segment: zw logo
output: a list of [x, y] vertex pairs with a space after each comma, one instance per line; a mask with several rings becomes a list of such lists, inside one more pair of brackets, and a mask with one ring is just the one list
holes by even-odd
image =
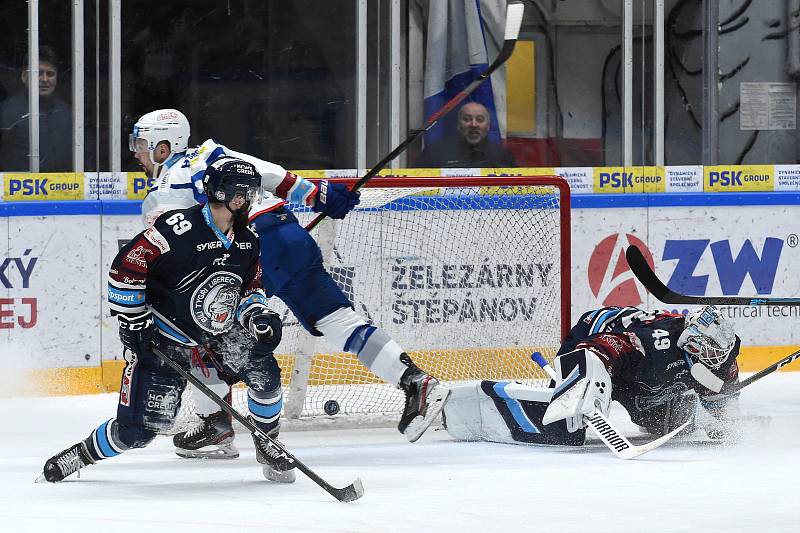
[[710, 243], [709, 239], [687, 240], [666, 240], [662, 261], [678, 260], [673, 273], [667, 284], [669, 288], [677, 292], [694, 295], [706, 295], [709, 275], [696, 276], [694, 273], [706, 249], [710, 248], [719, 279], [722, 295], [735, 295], [739, 293], [745, 278], [749, 275], [758, 294], [771, 294], [783, 246], [783, 240], [769, 236], [765, 241], [760, 257], [749, 239], [744, 242], [736, 257], [734, 257], [730, 241], [726, 240]]
[[609, 425], [598, 415], [587, 417], [587, 419], [598, 434], [618, 452], [623, 451], [631, 446]]

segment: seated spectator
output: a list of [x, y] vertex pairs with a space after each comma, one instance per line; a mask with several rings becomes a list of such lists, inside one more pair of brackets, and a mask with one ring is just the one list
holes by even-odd
[[426, 147], [414, 166], [426, 168], [476, 168], [506, 168], [516, 166], [513, 155], [504, 148], [501, 144], [493, 142], [487, 138], [490, 127], [490, 116], [486, 107], [476, 102], [469, 102], [461, 107], [458, 114], [458, 136], [445, 138]]
[[[38, 75], [39, 99], [39, 172], [67, 172], [72, 170], [72, 110], [70, 105], [54, 96], [58, 81], [58, 60], [53, 50], [47, 46], [40, 46], [39, 51], [39, 71]], [[29, 111], [28, 92], [29, 74], [26, 61], [20, 76], [23, 87], [19, 93], [0, 103], [0, 171], [29, 171]]]

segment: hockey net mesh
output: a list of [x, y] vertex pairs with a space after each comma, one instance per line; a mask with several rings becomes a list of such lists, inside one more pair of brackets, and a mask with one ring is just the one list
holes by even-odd
[[[532, 351], [540, 351], [549, 360], [556, 354], [567, 321], [569, 266], [568, 188], [559, 178], [548, 177], [504, 179], [490, 177], [465, 179], [447, 178], [375, 179], [361, 190], [361, 205], [341, 221], [326, 220], [312, 233], [322, 249], [328, 271], [353, 303], [357, 313], [383, 329], [407, 351], [419, 367], [446, 383], [491, 379], [546, 384], [546, 375], [529, 359]], [[405, 401], [402, 391], [376, 377], [350, 353], [331, 353], [322, 339], [309, 336], [281, 301], [273, 298], [270, 305], [284, 317], [283, 340], [277, 352], [284, 386], [285, 417], [318, 420], [323, 425], [345, 420], [355, 423], [390, 422], [397, 419]], [[243, 414], [247, 411], [245, 388], [234, 387], [233, 403]], [[179, 421], [192, 417], [192, 390], [188, 387]], [[311, 220], [316, 213], [296, 212], [302, 225]], [[390, 182], [392, 186], [375, 187]]]

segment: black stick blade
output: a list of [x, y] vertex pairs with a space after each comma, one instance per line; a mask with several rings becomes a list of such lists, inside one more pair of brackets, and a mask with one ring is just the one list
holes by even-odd
[[664, 303], [675, 304], [702, 305], [737, 305], [758, 306], [765, 305], [800, 306], [800, 298], [788, 297], [759, 297], [719, 296], [691, 296], [675, 292], [667, 287], [657, 276], [648, 263], [640, 250], [634, 246], [629, 246], [626, 250], [626, 256], [629, 266], [636, 277], [653, 296]]
[[643, 284], [645, 288], [659, 300], [666, 303], [680, 303], [670, 301], [671, 293], [670, 289], [662, 283], [651, 268], [643, 254], [637, 247], [632, 245], [626, 249], [626, 259], [631, 270], [639, 281]]

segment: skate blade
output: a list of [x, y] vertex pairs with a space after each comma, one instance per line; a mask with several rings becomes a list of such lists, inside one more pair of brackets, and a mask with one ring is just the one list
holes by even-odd
[[265, 478], [269, 481], [275, 483], [287, 484], [294, 483], [296, 479], [294, 469], [283, 471], [279, 471], [274, 469], [268, 465], [264, 465], [262, 468], [262, 472]]
[[425, 416], [417, 416], [410, 422], [404, 433], [410, 442], [416, 442], [438, 417], [441, 412], [451, 393], [451, 390], [439, 384], [432, 392], [430, 400], [427, 406]]
[[239, 457], [239, 453], [238, 449], [231, 445], [222, 446], [207, 447], [196, 450], [190, 450], [175, 447], [175, 452], [179, 457], [191, 459], [235, 459]]

